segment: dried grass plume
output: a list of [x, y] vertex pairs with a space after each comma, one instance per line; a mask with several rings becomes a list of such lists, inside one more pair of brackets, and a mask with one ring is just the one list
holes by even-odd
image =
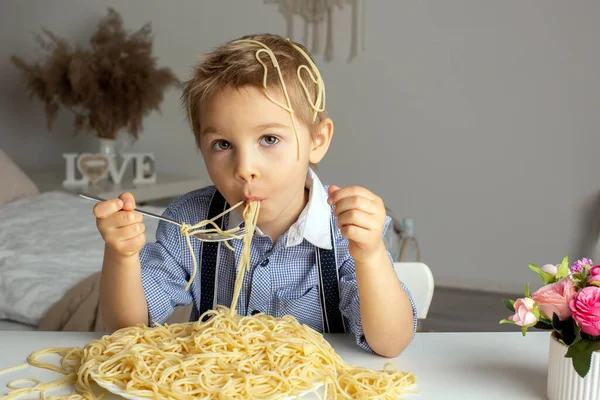
[[142, 119], [154, 110], [159, 111], [165, 90], [172, 85], [180, 86], [180, 82], [169, 68], [157, 68], [156, 58], [152, 56], [152, 34], [149, 22], [131, 35], [124, 29], [122, 17], [113, 9], [109, 7], [108, 14], [99, 24], [97, 30], [90, 40], [91, 49], [71, 48], [67, 42], [46, 29], [36, 39], [42, 49], [48, 53], [44, 60], [30, 64], [15, 55], [11, 60], [24, 74], [27, 89], [32, 97], [36, 97], [44, 102], [49, 131], [61, 106], [75, 113], [75, 133], [86, 130], [102, 138], [115, 138], [121, 129], [126, 129], [136, 140], [142, 130]]

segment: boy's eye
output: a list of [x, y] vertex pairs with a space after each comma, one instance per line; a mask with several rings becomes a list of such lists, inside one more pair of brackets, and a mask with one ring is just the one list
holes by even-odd
[[272, 146], [278, 143], [279, 141], [279, 139], [277, 137], [269, 135], [270, 136], [265, 136], [261, 138], [261, 145], [270, 146]]
[[222, 150], [226, 150], [231, 148], [231, 144], [228, 142], [224, 140], [217, 140], [219, 141], [215, 141], [212, 146], [213, 150], [222, 151]]

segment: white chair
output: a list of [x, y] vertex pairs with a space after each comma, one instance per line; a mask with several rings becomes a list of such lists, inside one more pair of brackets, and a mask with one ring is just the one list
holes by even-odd
[[426, 319], [433, 295], [434, 291], [434, 280], [430, 269], [426, 264], [419, 262], [394, 262], [394, 268], [397, 275], [400, 280], [409, 290], [415, 304], [417, 312], [417, 318], [420, 320]]

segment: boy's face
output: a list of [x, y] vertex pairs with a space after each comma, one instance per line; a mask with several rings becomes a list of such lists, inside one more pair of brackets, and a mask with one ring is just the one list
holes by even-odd
[[[324, 128], [313, 140], [307, 127], [296, 119], [296, 124], [300, 145], [300, 156], [298, 160], [296, 137], [289, 112], [269, 100], [262, 89], [249, 86], [237, 89], [229, 87], [218, 93], [208, 102], [200, 107], [200, 117], [202, 128], [200, 146], [210, 178], [231, 206], [241, 201], [261, 200], [258, 225], [287, 223], [291, 216], [297, 217], [305, 205], [304, 189], [309, 163], [318, 163], [326, 152], [331, 139], [332, 125], [326, 123], [329, 133]], [[270, 91], [269, 94], [282, 104], [286, 104], [285, 98]]]

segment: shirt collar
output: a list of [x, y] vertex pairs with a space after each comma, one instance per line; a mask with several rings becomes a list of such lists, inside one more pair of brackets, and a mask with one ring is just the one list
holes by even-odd
[[[328, 195], [323, 185], [313, 170], [309, 168], [306, 181], [305, 186], [309, 191], [309, 199], [307, 204], [301, 213], [297, 221], [289, 228], [286, 247], [290, 247], [298, 245], [305, 239], [312, 244], [320, 248], [332, 250], [330, 222], [331, 216], [331, 209], [327, 201]], [[229, 214], [229, 226], [233, 228], [239, 226], [243, 221], [240, 207]], [[259, 235], [264, 235], [257, 226], [256, 233]]]

